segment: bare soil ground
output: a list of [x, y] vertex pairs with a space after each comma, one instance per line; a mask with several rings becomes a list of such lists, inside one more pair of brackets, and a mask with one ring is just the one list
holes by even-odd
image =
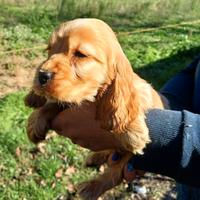
[[10, 56], [5, 58], [0, 61], [0, 97], [2, 97], [12, 92], [15, 92], [19, 90], [29, 89], [31, 86], [34, 77], [34, 73], [37, 66], [41, 63], [44, 58], [42, 57], [31, 60], [31, 61], [24, 57], [22, 56], [12, 55]]

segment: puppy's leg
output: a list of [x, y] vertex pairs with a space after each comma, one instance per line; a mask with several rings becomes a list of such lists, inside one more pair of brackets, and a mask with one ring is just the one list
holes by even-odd
[[42, 107], [46, 102], [46, 98], [38, 95], [32, 90], [33, 91], [30, 91], [26, 97], [25, 96], [24, 102], [26, 106], [36, 108]]
[[88, 167], [98, 167], [107, 162], [109, 155], [113, 152], [109, 151], [102, 151], [98, 152], [94, 152], [90, 153], [88, 157], [86, 159], [85, 166]]
[[134, 154], [143, 154], [143, 151], [145, 147], [148, 143], [150, 143], [149, 131], [146, 124], [145, 119], [145, 117], [141, 116], [143, 117], [137, 118], [130, 124], [128, 132], [123, 134], [116, 134], [114, 135], [121, 143], [126, 151], [131, 152]]
[[37, 143], [45, 139], [47, 133], [50, 128], [50, 122], [54, 119], [57, 114], [63, 110], [63, 108], [54, 103], [48, 103], [50, 104], [46, 104], [42, 107], [33, 111], [28, 120], [27, 130], [27, 134], [29, 138], [33, 143]]
[[112, 166], [103, 174], [97, 177], [96, 179], [89, 181], [81, 183], [78, 187], [78, 192], [82, 199], [87, 200], [95, 200], [108, 190], [118, 185], [122, 182], [123, 178], [123, 169], [125, 165], [131, 157], [133, 155], [130, 153], [126, 153], [118, 163]]

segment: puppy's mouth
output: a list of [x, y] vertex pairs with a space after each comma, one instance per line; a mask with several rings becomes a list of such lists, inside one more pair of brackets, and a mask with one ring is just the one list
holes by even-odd
[[78, 106], [78, 105], [74, 103], [68, 102], [59, 101], [55, 99], [54, 100], [50, 99], [48, 99], [46, 100], [50, 103], [54, 103], [58, 105], [58, 107], [64, 109], [62, 110], [69, 108], [74, 108]]

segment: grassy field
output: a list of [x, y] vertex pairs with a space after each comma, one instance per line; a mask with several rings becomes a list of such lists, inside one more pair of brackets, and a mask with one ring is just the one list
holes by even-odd
[[[88, 152], [72, 144], [69, 140], [58, 137], [52, 137], [46, 143], [36, 147], [28, 141], [25, 131], [26, 120], [31, 111], [23, 105], [23, 98], [30, 85], [34, 69], [46, 56], [45, 48], [49, 36], [53, 29], [63, 20], [64, 16], [68, 19], [75, 17], [95, 16], [106, 20], [112, 27], [115, 31], [122, 46], [135, 71], [151, 83], [157, 90], [171, 77], [190, 62], [200, 51], [200, 21], [198, 21], [199, 16], [197, 10], [198, 1], [190, 1], [194, 3], [190, 5], [191, 11], [185, 13], [189, 5], [183, 0], [170, 1], [178, 4], [173, 9], [168, 5], [166, 12], [172, 14], [170, 18], [166, 15], [164, 8], [158, 2], [154, 8], [151, 0], [145, 8], [144, 1], [140, 5], [138, 0], [134, 5], [129, 6], [130, 0], [127, 0], [123, 8], [119, 1], [106, 1], [108, 9], [101, 13], [99, 6], [107, 6], [99, 0], [97, 5], [87, 4], [98, 10], [94, 13], [94, 9], [86, 7], [87, 0], [82, 1], [82, 5], [84, 12], [78, 12], [79, 6], [68, 0], [67, 2], [71, 7], [72, 11], [65, 16], [61, 4], [56, 4], [57, 1], [43, 1], [43, 4], [36, 3], [40, 1], [30, 1], [28, 5], [26, 1], [11, 1], [0, 1], [0, 109], [0, 200], [50, 200], [67, 198], [68, 199], [78, 199], [75, 194], [74, 185], [79, 182], [87, 179], [95, 174], [98, 170], [85, 169], [82, 164]], [[171, 181], [165, 182], [161, 177], [158, 182], [155, 176], [147, 175], [146, 179], [142, 179], [138, 182], [147, 184], [148, 191], [147, 194], [148, 199], [162, 199], [168, 195], [173, 186]], [[135, 194], [126, 191], [125, 187], [118, 187], [118, 190], [114, 190], [106, 195], [104, 199], [143, 199]], [[147, 17], [144, 8], [148, 9], [149, 13]], [[112, 15], [108, 10], [112, 7], [113, 9]], [[177, 24], [174, 26], [164, 27], [170, 24]], [[138, 7], [133, 9], [137, 2]], [[133, 10], [136, 15], [131, 15]], [[153, 7], [156, 12], [152, 12]], [[181, 24], [184, 20], [185, 24]]]

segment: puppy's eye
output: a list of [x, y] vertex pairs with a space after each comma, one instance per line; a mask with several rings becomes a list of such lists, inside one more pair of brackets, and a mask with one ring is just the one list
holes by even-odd
[[87, 57], [87, 56], [79, 51], [75, 51], [74, 56], [79, 58], [83, 58]]

